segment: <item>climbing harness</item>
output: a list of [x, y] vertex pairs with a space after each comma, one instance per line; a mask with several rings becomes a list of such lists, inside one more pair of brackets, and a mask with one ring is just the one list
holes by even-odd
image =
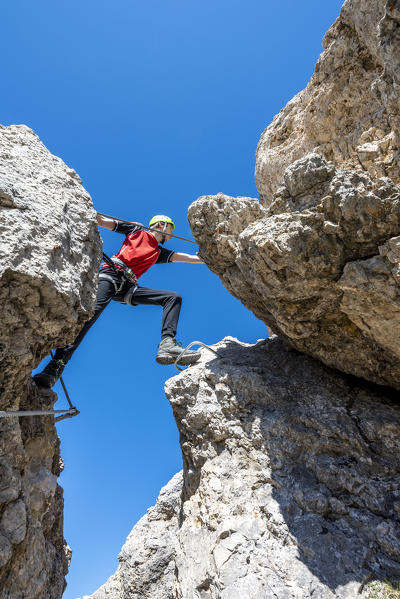
[[[59, 379], [61, 384], [65, 395], [69, 405], [69, 409], [59, 410], [40, 410], [8, 411], [0, 411], [0, 418], [8, 417], [39, 416], [48, 416], [57, 414], [61, 415], [54, 418], [54, 422], [59, 422], [65, 419], [72, 418], [80, 413], [78, 409], [74, 406], [71, 401], [67, 390], [64, 382], [61, 375]], [[52, 358], [54, 358], [52, 351], [51, 353]]]
[[199, 345], [207, 349], [213, 353], [219, 358], [218, 353], [209, 346], [199, 341], [192, 341], [187, 347], [183, 349], [183, 351], [179, 354], [174, 363], [175, 368], [179, 370], [179, 371], [183, 371], [184, 369], [179, 367], [177, 364], [178, 362], [183, 356], [186, 352], [188, 350], [194, 345]]
[[105, 273], [100, 273], [99, 275], [99, 279], [106, 280], [110, 281], [113, 285], [115, 290], [115, 293], [119, 293], [125, 281], [122, 279], [120, 284], [118, 286], [118, 283], [109, 275]]
[[[131, 224], [136, 224], [142, 228], [146, 230], [153, 231], [159, 231], [153, 227], [148, 227], [139, 223], [136, 223], [122, 219], [111, 216], [103, 213], [97, 212], [98, 215], [107, 218], [124, 223]], [[172, 237], [188, 242], [198, 245], [195, 241], [182, 237], [172, 234], [168, 234]]]
[[113, 263], [122, 269], [123, 275], [126, 279], [135, 284], [136, 284], [137, 280], [137, 278], [135, 274], [132, 269], [127, 266], [124, 262], [119, 259], [115, 257], [112, 257], [111, 260]]
[[[115, 279], [106, 273], [100, 272], [99, 275], [99, 280], [102, 279], [110, 281], [113, 284], [116, 295], [121, 290], [125, 282], [124, 278], [122, 276], [119, 284]], [[108, 257], [103, 251], [103, 259], [112, 270], [119, 276], [122, 274], [122, 271], [117, 269], [110, 257]]]
[[132, 305], [137, 305], [132, 301], [132, 297], [137, 288], [137, 278], [134, 272], [122, 261], [114, 257], [110, 258], [103, 251], [103, 259], [118, 276], [122, 275], [120, 283], [119, 283], [112, 277], [106, 273], [102, 272], [99, 273], [99, 279], [109, 280], [114, 285], [115, 293], [118, 294], [121, 290], [125, 282], [128, 281], [134, 285], [128, 290], [122, 302]]

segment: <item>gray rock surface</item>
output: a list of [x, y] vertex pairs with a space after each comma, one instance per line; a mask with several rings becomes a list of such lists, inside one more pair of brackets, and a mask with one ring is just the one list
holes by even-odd
[[317, 154], [309, 154], [286, 168], [282, 184], [267, 210], [252, 198], [233, 198], [222, 194], [202, 197], [190, 206], [188, 216], [194, 235], [200, 246], [200, 251], [207, 264], [220, 278], [225, 287], [260, 319], [297, 349], [322, 360], [327, 365], [378, 383], [400, 388], [400, 255], [399, 244], [400, 222], [400, 188], [387, 178], [372, 178], [370, 174], [361, 170], [341, 170]]
[[189, 210], [189, 219], [203, 256], [209, 267], [218, 274], [226, 287], [273, 330], [297, 349], [322, 360], [325, 364], [378, 383], [400, 388], [400, 297], [399, 293], [400, 275], [400, 164], [399, 155], [400, 103], [400, 6], [398, 0], [346, 0], [340, 16], [324, 38], [324, 49], [308, 86], [287, 104], [263, 133], [257, 148], [256, 181], [260, 195], [259, 217], [251, 200], [218, 195], [200, 198]]
[[349, 598], [368, 596], [366, 583], [371, 580], [400, 578], [400, 404], [396, 394], [332, 371], [311, 358], [288, 350], [276, 336], [250, 347], [229, 337], [216, 346], [218, 358], [205, 352], [200, 363], [166, 382], [166, 389], [180, 432], [184, 463], [183, 480], [179, 474], [163, 489], [157, 503], [135, 526], [121, 552], [119, 569], [111, 579], [92, 595], [90, 599], [196, 599]]
[[120, 566], [115, 574], [100, 588], [92, 595], [93, 599], [117, 599], [128, 598], [161, 597], [166, 598], [175, 597], [176, 585], [176, 542], [179, 531], [179, 514], [181, 506], [183, 478], [181, 472], [174, 476], [171, 480], [161, 491], [155, 506], [148, 509], [147, 513], [136, 525], [129, 536], [119, 556]]
[[[83, 188], [76, 173], [48, 151], [33, 131], [24, 126], [0, 127], [0, 301], [2, 308], [0, 326], [0, 410], [50, 409], [58, 398], [52, 391], [40, 390], [30, 381], [31, 372], [50, 349], [70, 342], [91, 313], [95, 301], [97, 270], [100, 259], [100, 242], [91, 198]], [[62, 490], [56, 482], [63, 466], [59, 451], [59, 441], [52, 416], [46, 417], [0, 418], [0, 599], [60, 599], [64, 589], [69, 553], [63, 537], [63, 505]]]
[[324, 50], [317, 63], [314, 74], [305, 90], [296, 95], [274, 119], [264, 132], [258, 144], [256, 166], [256, 181], [262, 203], [267, 207], [281, 183], [286, 168], [306, 154], [313, 152], [320, 154], [340, 168], [366, 170], [373, 177], [389, 177], [396, 184], [400, 184], [399, 147], [400, 113], [399, 95], [400, 85], [400, 9], [398, 0], [346, 0], [342, 8], [341, 15], [327, 33], [323, 41]]
[[26, 380], [26, 373], [46, 355], [50, 347], [62, 346], [72, 340], [90, 314], [96, 296], [95, 275], [100, 259], [100, 240], [91, 198], [82, 186], [79, 176], [60, 159], [49, 152], [32, 130], [24, 126], [0, 127], [0, 250], [1, 254], [0, 275], [0, 303], [2, 307], [2, 326], [0, 332], [0, 354], [2, 361], [0, 384], [0, 395], [4, 398], [10, 392], [10, 402]]

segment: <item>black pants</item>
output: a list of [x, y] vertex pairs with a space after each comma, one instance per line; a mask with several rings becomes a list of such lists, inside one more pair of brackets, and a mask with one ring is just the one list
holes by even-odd
[[[176, 333], [181, 306], [182, 299], [180, 295], [172, 291], [150, 289], [138, 286], [137, 287], [132, 283], [123, 279], [121, 274], [117, 274], [111, 268], [103, 267], [100, 271], [97, 299], [94, 315], [84, 326], [74, 341], [66, 347], [57, 349], [55, 353], [55, 359], [61, 359], [66, 363], [71, 357], [93, 324], [94, 324], [111, 300], [132, 305], [159, 305], [163, 306], [161, 337], [169, 336], [174, 337]], [[105, 273], [109, 278], [105, 279], [102, 277]]]

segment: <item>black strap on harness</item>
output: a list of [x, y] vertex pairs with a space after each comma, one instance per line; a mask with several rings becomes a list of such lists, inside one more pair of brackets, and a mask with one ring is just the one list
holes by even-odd
[[117, 259], [113, 259], [109, 257], [103, 252], [103, 258], [106, 263], [111, 267], [116, 274], [122, 275], [124, 279], [129, 281], [132, 283], [136, 284], [137, 278], [134, 272], [121, 260]]
[[126, 281], [128, 281], [132, 284], [125, 295], [122, 301], [120, 299], [116, 300], [132, 306], [138, 305], [133, 301], [133, 296], [137, 288], [137, 279], [135, 273], [119, 259], [115, 259], [115, 261], [103, 252], [103, 259], [112, 270], [120, 277], [120, 285], [109, 275], [100, 271], [99, 279], [107, 279], [113, 283], [116, 295], [122, 290], [122, 289]]
[[107, 264], [107, 265], [111, 267], [116, 274], [121, 274], [121, 271], [117, 269], [110, 257], [108, 256], [103, 252], [103, 259]]

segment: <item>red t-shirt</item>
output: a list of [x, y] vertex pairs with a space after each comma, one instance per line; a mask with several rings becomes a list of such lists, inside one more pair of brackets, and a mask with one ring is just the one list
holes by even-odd
[[171, 257], [174, 252], [171, 250], [167, 250], [160, 245], [153, 234], [142, 229], [136, 225], [117, 222], [114, 231], [127, 235], [119, 252], [113, 256], [125, 263], [135, 274], [138, 279], [141, 276], [155, 263], [165, 263], [170, 261]]

